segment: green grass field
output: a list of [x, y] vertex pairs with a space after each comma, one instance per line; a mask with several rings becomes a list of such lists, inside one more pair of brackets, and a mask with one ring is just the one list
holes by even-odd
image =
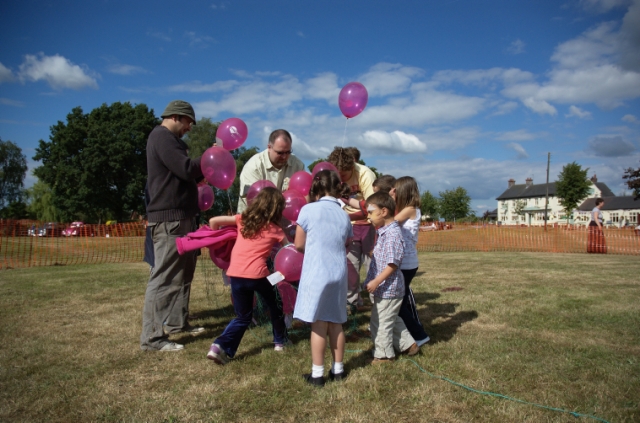
[[[359, 422], [386, 421], [411, 422], [640, 422], [640, 261], [632, 256], [526, 253], [421, 253], [421, 266], [413, 285], [422, 321], [433, 340], [417, 356], [380, 367], [369, 366], [371, 344], [366, 335], [369, 313], [358, 313], [344, 326], [348, 333], [346, 365], [348, 380], [316, 389], [304, 383], [300, 375], [310, 371], [311, 362], [307, 328], [298, 326], [292, 333], [293, 345], [282, 354], [272, 350], [269, 325], [254, 327], [245, 335], [235, 360], [221, 368], [205, 358], [210, 344], [232, 317], [228, 288], [223, 288], [217, 271], [201, 260], [192, 291], [191, 312], [198, 318], [191, 323], [207, 328], [200, 336], [178, 335], [172, 339], [185, 344], [185, 350], [177, 353], [140, 352], [139, 347], [141, 313], [148, 272], [145, 263], [33, 267], [0, 271], [0, 422]], [[571, 411], [575, 415], [531, 404]]]

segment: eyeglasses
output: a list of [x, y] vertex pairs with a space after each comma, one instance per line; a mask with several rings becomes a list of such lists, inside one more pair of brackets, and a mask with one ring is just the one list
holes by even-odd
[[292, 154], [292, 150], [286, 151], [277, 151], [270, 146], [270, 147], [274, 153], [275, 153], [279, 156], [287, 156]]

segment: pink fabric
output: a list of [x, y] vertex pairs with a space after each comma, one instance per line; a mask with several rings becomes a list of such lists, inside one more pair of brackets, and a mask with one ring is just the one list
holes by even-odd
[[282, 300], [283, 312], [285, 314], [292, 314], [294, 310], [295, 305], [297, 296], [297, 291], [290, 282], [284, 281], [280, 281], [276, 286], [278, 289], [280, 296]]
[[230, 260], [231, 252], [237, 238], [237, 227], [233, 226], [229, 226], [214, 230], [207, 226], [203, 226], [196, 231], [190, 233], [183, 237], [176, 239], [176, 245], [180, 256], [186, 252], [191, 251], [205, 247], [209, 248], [210, 258], [216, 266], [224, 270], [228, 269]]

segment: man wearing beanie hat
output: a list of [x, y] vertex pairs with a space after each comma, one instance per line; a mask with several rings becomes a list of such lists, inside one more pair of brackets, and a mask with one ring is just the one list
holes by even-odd
[[168, 340], [168, 334], [182, 332], [199, 333], [205, 329], [190, 327], [187, 320], [189, 295], [196, 264], [196, 251], [179, 255], [176, 246], [176, 239], [196, 229], [195, 215], [199, 212], [197, 182], [204, 178], [200, 166], [200, 158], [190, 159], [187, 153], [187, 145], [181, 138], [190, 130], [196, 119], [193, 107], [186, 101], [176, 100], [169, 103], [162, 115], [162, 123], [153, 129], [149, 136], [146, 148], [147, 158], [149, 203], [147, 207], [147, 215], [152, 234], [155, 262], [146, 290], [143, 312], [143, 321], [140, 342], [141, 350], [177, 351], [182, 350], [184, 346]]

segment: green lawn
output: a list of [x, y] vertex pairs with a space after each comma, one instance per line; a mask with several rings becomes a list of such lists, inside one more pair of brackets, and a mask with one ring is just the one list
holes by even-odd
[[[138, 342], [148, 267], [144, 263], [33, 267], [0, 271], [0, 422], [61, 422], [82, 421], [115, 422], [317, 422], [362, 422], [383, 421], [416, 422], [640, 422], [640, 261], [634, 256], [492, 252], [486, 253], [421, 253], [420, 271], [412, 284], [423, 323], [433, 340], [417, 356], [380, 367], [369, 366], [371, 344], [367, 336], [368, 312], [356, 314], [346, 325], [348, 340], [345, 364], [350, 376], [342, 383], [329, 383], [321, 390], [304, 384], [300, 374], [310, 371], [311, 362], [307, 327], [299, 326], [292, 332], [293, 344], [284, 354], [273, 352], [268, 324], [253, 328], [246, 334], [235, 359], [223, 368], [204, 358], [210, 344], [232, 317], [228, 288], [223, 288], [218, 271], [201, 260], [192, 291], [191, 311], [206, 331], [198, 336], [178, 335], [174, 339], [187, 347], [179, 353], [140, 352]], [[579, 413], [578, 417], [532, 404]]]

